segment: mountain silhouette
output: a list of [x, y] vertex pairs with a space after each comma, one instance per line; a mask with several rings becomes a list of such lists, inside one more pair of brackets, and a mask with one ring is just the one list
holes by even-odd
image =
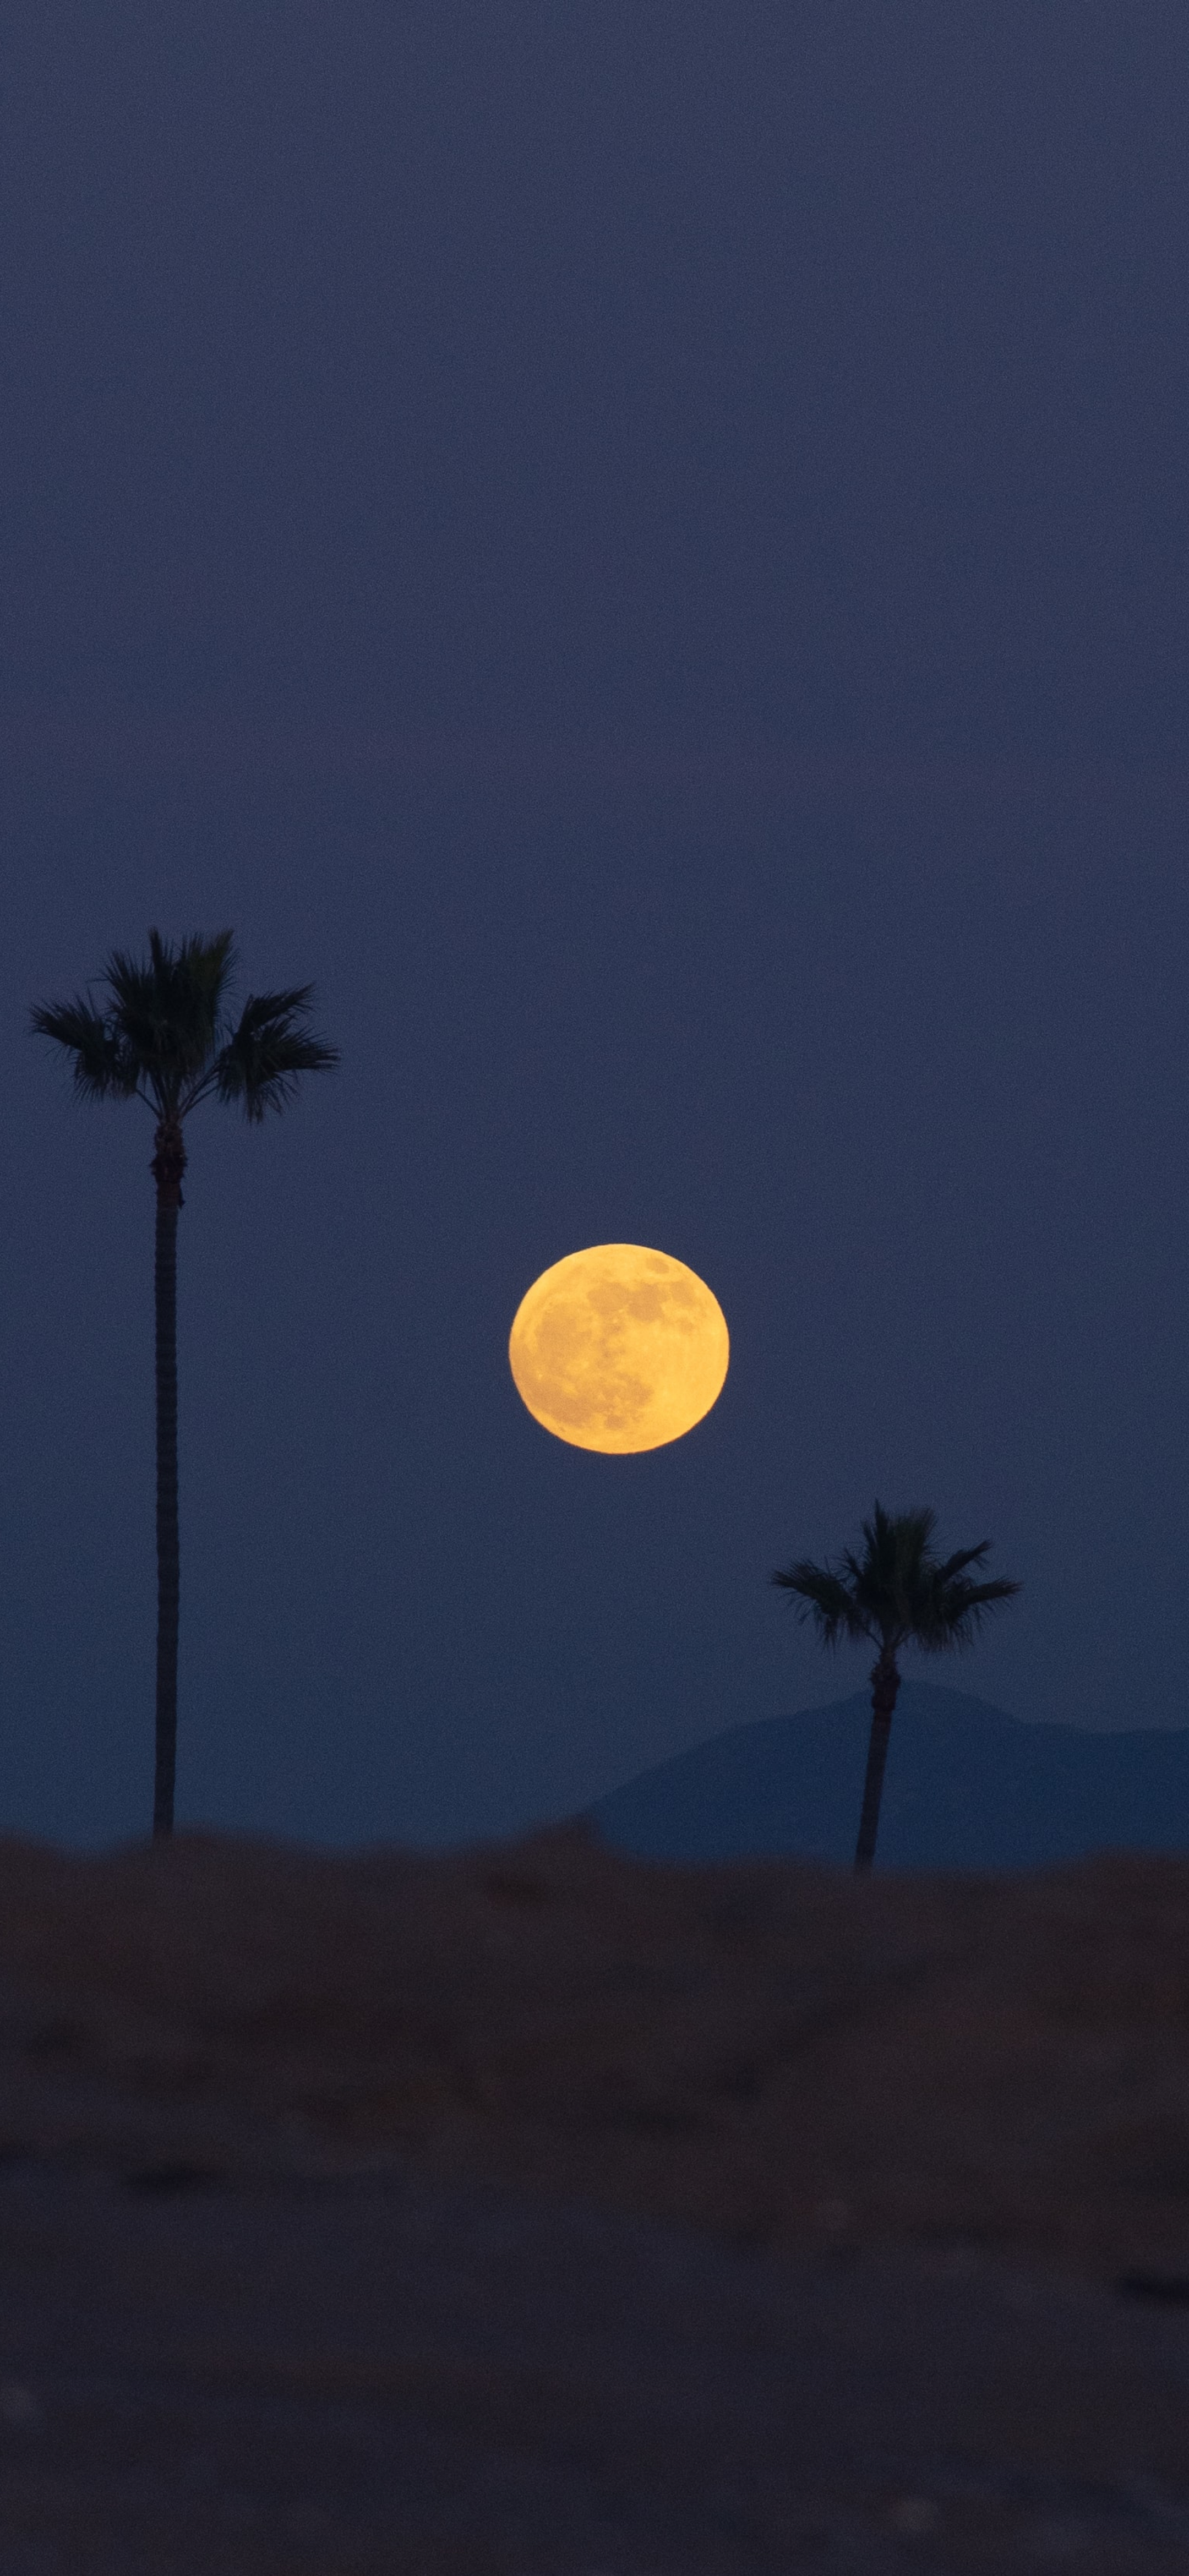
[[[1019, 1721], [993, 1705], [951, 1689], [909, 1680], [902, 1685], [891, 1730], [876, 1858], [877, 1868], [1017, 1868], [1041, 1866], [1105, 1849], [1175, 1852], [1189, 1849], [1189, 1729], [1109, 1732]], [[870, 1693], [862, 1690], [829, 1706], [736, 1727], [658, 1765], [594, 1802], [584, 1817], [610, 1849], [642, 1857], [689, 1862], [777, 1856], [852, 1862], [861, 1804], [870, 1721]]]

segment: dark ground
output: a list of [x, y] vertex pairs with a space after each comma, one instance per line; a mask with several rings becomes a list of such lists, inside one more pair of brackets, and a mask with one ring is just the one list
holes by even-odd
[[1189, 2572], [1189, 1859], [1120, 1853], [1033, 1874], [854, 1874], [787, 1863], [668, 1869], [617, 1858], [572, 1831], [432, 1858], [386, 1851], [335, 1857], [208, 1836], [86, 1860], [11, 1841], [0, 1848], [0, 2576], [774, 2576], [1073, 2569], [1095, 2576]]
[[771, 2259], [654, 2222], [405, 2175], [374, 2182], [205, 2189], [15, 2162], [0, 2180], [2, 2576], [732, 2576], [777, 2576], [784, 2571], [996, 2571], [1074, 2568], [1090, 2576], [1171, 2576], [1189, 2566], [1189, 2310], [963, 2250]]

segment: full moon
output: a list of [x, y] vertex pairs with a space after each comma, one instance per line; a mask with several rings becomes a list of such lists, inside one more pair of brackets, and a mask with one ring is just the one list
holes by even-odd
[[652, 1248], [609, 1243], [570, 1254], [540, 1275], [522, 1300], [511, 1328], [509, 1355], [513, 1379], [528, 1410], [543, 1427], [562, 1440], [587, 1449], [620, 1454], [646, 1451], [680, 1438], [710, 1411], [721, 1391], [728, 1368], [729, 1339], [725, 1318], [710, 1288], [684, 1263]]

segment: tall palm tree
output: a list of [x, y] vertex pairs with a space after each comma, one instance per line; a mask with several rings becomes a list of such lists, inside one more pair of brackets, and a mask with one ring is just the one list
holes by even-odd
[[931, 1548], [937, 1513], [920, 1507], [889, 1515], [876, 1501], [872, 1520], [862, 1522], [863, 1553], [847, 1548], [834, 1566], [802, 1560], [772, 1574], [772, 1582], [798, 1598], [798, 1618], [811, 1620], [824, 1647], [835, 1650], [843, 1640], [867, 1639], [879, 1648], [872, 1670], [872, 1717], [863, 1801], [854, 1865], [857, 1872], [869, 1870], [875, 1854], [884, 1771], [893, 1713], [900, 1685], [898, 1654], [908, 1645], [931, 1654], [969, 1648], [987, 1612], [1023, 1588], [1010, 1579], [972, 1582], [966, 1569], [982, 1564], [992, 1542], [986, 1541], [940, 1561]]
[[183, 1121], [209, 1096], [239, 1107], [250, 1122], [260, 1123], [268, 1110], [281, 1111], [295, 1093], [300, 1074], [334, 1066], [340, 1052], [313, 1034], [308, 1023], [312, 985], [248, 997], [236, 1022], [227, 1015], [228, 989], [236, 960], [232, 932], [184, 938], [176, 947], [151, 930], [147, 961], [113, 950], [101, 978], [109, 995], [103, 1009], [84, 996], [32, 1009], [32, 1031], [51, 1039], [71, 1056], [75, 1093], [87, 1101], [141, 1099], [157, 1119], [152, 1170], [156, 1185], [155, 1286], [156, 1400], [156, 1532], [158, 1585], [154, 1836], [169, 1835], [173, 1828], [176, 1759], [179, 1562], [177, 1447], [176, 1236], [187, 1159]]

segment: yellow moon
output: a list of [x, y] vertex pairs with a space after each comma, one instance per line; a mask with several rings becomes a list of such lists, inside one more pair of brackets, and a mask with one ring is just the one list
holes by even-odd
[[622, 1454], [649, 1450], [681, 1437], [709, 1412], [720, 1394], [728, 1368], [729, 1340], [725, 1318], [710, 1288], [684, 1263], [652, 1248], [610, 1243], [575, 1252], [542, 1273], [521, 1301], [512, 1326], [508, 1355], [515, 1384], [530, 1414], [557, 1438], [586, 1449]]

